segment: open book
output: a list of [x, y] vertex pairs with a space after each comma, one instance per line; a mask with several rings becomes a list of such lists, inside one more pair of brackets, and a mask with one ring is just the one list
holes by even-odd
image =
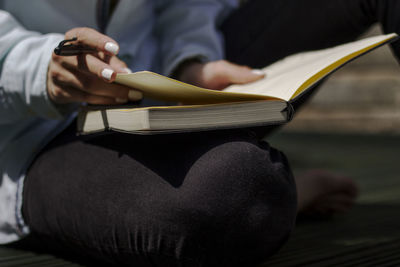
[[78, 130], [82, 133], [89, 133], [110, 129], [135, 133], [151, 133], [175, 131], [191, 131], [227, 128], [264, 126], [274, 124], [281, 124], [291, 119], [293, 112], [292, 104], [320, 81], [347, 63], [364, 54], [374, 49], [397, 39], [397, 34], [389, 34], [372, 37], [323, 50], [306, 52], [289, 56], [261, 70], [267, 75], [264, 79], [244, 85], [232, 85], [221, 91], [210, 90], [188, 84], [148, 71], [144, 71], [128, 74], [118, 74], [115, 82], [141, 91], [144, 97], [173, 102], [179, 102], [186, 105], [161, 107], [131, 108], [113, 108], [109, 107], [86, 108], [81, 111], [78, 118]]

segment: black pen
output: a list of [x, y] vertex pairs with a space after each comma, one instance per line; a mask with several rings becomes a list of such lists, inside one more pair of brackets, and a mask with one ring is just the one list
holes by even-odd
[[71, 42], [77, 41], [77, 37], [74, 37], [74, 38], [66, 40], [61, 41], [58, 46], [54, 49], [54, 53], [57, 55], [62, 56], [73, 56], [88, 53], [93, 53], [97, 52], [97, 50], [91, 47], [83, 45], [77, 44], [72, 44]]

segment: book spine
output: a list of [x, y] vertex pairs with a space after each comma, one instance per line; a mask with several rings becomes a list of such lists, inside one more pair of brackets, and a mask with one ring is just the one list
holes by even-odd
[[107, 110], [106, 111], [105, 109], [100, 111], [101, 113], [101, 114], [104, 126], [104, 129], [109, 130], [110, 130], [110, 128], [107, 114]]
[[287, 107], [282, 111], [286, 112], [286, 117], [287, 121], [291, 121], [293, 118], [295, 112], [294, 108], [290, 102], [285, 102], [287, 103]]

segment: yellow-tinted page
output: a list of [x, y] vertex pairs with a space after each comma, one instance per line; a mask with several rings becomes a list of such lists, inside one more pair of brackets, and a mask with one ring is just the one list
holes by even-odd
[[390, 40], [396, 37], [396, 34], [390, 34], [377, 36], [323, 50], [307, 52], [293, 55], [277, 62], [263, 69], [266, 74], [266, 78], [256, 82], [244, 85], [233, 85], [223, 90], [226, 92], [245, 92], [250, 94], [274, 96], [288, 101], [294, 96], [299, 88], [305, 90], [341, 66], [355, 57], [372, 49], [377, 46]]
[[260, 96], [241, 93], [230, 93], [206, 89], [187, 84], [149, 71], [142, 71], [129, 74], [118, 74], [116, 78], [116, 83], [128, 86], [132, 88], [135, 88], [141, 91], [145, 97], [166, 101], [181, 102], [187, 104], [207, 104], [231, 102], [248, 101], [255, 100], [270, 99], [270, 97], [262, 95]]

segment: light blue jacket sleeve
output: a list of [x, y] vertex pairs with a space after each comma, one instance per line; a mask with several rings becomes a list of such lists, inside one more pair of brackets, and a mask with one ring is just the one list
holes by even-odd
[[52, 52], [59, 42], [63, 39], [63, 35], [59, 34], [50, 34], [42, 35], [38, 33], [26, 30], [7, 12], [0, 10], [0, 124], [16, 123], [20, 120], [30, 117], [38, 117], [50, 119], [59, 119], [63, 118], [58, 110], [48, 98], [46, 90], [47, 72]]
[[239, 5], [238, 0], [157, 0], [156, 11], [156, 20], [155, 33], [161, 44], [162, 66], [162, 73], [169, 76], [179, 64], [183, 61], [190, 58], [197, 58], [203, 61], [212, 61], [224, 58], [223, 40], [222, 36], [218, 30], [218, 27], [229, 13]]

